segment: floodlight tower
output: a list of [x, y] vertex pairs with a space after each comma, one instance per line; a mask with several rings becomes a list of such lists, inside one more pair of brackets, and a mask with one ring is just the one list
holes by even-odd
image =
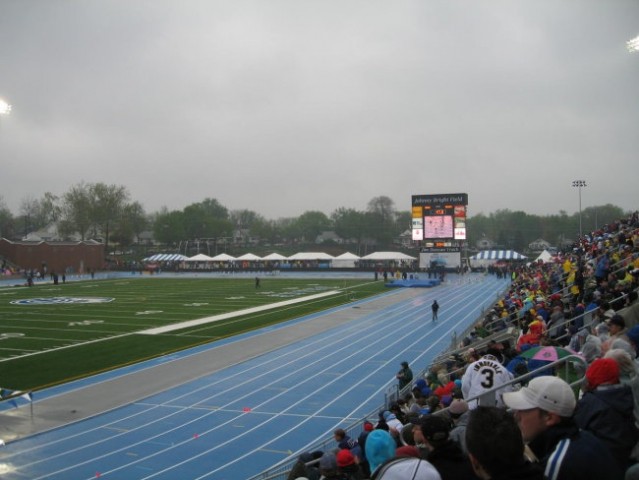
[[586, 181], [584, 180], [575, 180], [572, 182], [572, 186], [578, 188], [579, 196], [579, 234], [580, 240], [581, 242], [582, 232], [582, 210], [581, 195], [581, 191], [582, 187], [586, 187]]
[[626, 42], [626, 44], [627, 48], [630, 53], [639, 52], [639, 36], [638, 36]]

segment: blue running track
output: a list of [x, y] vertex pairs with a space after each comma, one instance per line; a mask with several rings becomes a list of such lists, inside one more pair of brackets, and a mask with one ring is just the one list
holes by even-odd
[[[413, 297], [379, 309], [370, 307], [371, 299], [357, 302], [342, 308], [371, 309], [357, 319], [345, 322], [334, 328], [173, 388], [145, 399], [87, 419], [9, 443], [0, 449], [0, 477], [4, 480], [88, 480], [92, 479], [145, 480], [247, 479], [290, 456], [306, 450], [318, 440], [330, 437], [334, 429], [345, 426], [380, 408], [385, 391], [393, 384], [401, 361], [407, 360], [415, 371], [423, 369], [450, 344], [452, 331], [460, 333], [473, 323], [507, 286], [507, 281], [488, 276], [471, 275], [461, 279], [451, 274], [447, 283], [428, 289], [413, 289]], [[314, 322], [322, 313], [266, 329], [270, 331], [294, 327], [302, 322]], [[438, 322], [431, 321], [430, 305], [435, 297], [441, 305]], [[37, 392], [34, 409], [38, 399], [59, 393], [61, 386], [53, 392]], [[127, 370], [117, 370], [108, 375], [125, 375]], [[262, 330], [250, 333], [258, 338]], [[203, 348], [215, 348], [215, 343]]]

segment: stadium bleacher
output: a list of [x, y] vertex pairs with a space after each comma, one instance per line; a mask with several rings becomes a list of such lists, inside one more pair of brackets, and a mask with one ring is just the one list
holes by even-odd
[[[624, 381], [631, 385], [639, 385], [639, 367], [635, 356], [639, 345], [639, 303], [637, 297], [639, 274], [639, 216], [636, 211], [631, 216], [583, 236], [569, 249], [546, 261], [493, 273], [501, 275], [506, 273], [512, 277], [511, 285], [489, 310], [460, 336], [459, 340], [427, 367], [418, 372], [413, 383], [385, 398], [385, 403], [376, 411], [347, 428], [345, 433], [354, 440], [370, 428], [370, 420], [377, 424], [372, 428], [388, 429], [382, 412], [393, 412], [407, 424], [418, 424], [427, 416], [436, 414], [448, 417], [452, 399], [494, 406], [502, 389], [518, 390], [540, 376], [560, 377], [573, 388], [575, 400], [584, 394], [579, 391], [591, 363], [605, 354], [603, 350], [593, 357], [587, 358], [582, 351], [585, 339], [589, 334], [605, 345], [615, 339], [614, 349], [633, 353], [631, 372]], [[501, 385], [486, 389], [480, 395], [464, 398], [462, 380], [468, 365], [487, 356], [497, 360], [507, 369], [512, 365], [511, 380]], [[292, 471], [292, 466], [300, 462], [299, 458], [292, 458], [253, 478], [262, 480], [303, 478], [306, 474], [303, 468]], [[560, 351], [567, 350], [567, 356], [553, 361], [534, 362], [521, 358], [523, 352], [532, 348]], [[333, 439], [326, 439], [309, 450], [315, 457], [307, 457], [307, 471], [311, 477], [321, 462], [317, 452], [335, 452], [337, 444]], [[402, 430], [390, 429], [396, 441], [398, 451], [407, 446], [417, 446], [411, 435], [403, 435]], [[639, 467], [638, 443], [627, 460], [629, 476]], [[613, 338], [609, 338], [606, 325], [614, 315], [622, 329]], [[361, 469], [356, 476], [345, 476], [338, 470], [335, 477], [327, 476], [323, 478], [369, 478], [367, 471]], [[634, 432], [639, 440], [639, 414], [625, 419], [634, 426]], [[634, 397], [634, 410], [639, 413], [639, 398]], [[589, 460], [594, 463], [609, 457], [603, 455]], [[611, 478], [615, 477], [613, 465], [608, 465]], [[430, 401], [421, 401], [422, 394], [431, 397]]]

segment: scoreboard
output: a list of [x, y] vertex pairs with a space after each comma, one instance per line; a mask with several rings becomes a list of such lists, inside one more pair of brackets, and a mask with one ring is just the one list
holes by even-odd
[[412, 238], [416, 241], [428, 240], [440, 243], [443, 247], [442, 241], [466, 240], [466, 210], [468, 203], [468, 195], [464, 193], [459, 194], [419, 195], [412, 195]]

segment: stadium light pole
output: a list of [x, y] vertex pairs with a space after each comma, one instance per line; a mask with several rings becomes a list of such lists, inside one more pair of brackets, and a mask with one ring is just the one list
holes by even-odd
[[572, 186], [578, 188], [579, 196], [579, 236], [581, 240], [582, 234], [582, 210], [581, 195], [581, 191], [582, 187], [586, 187], [586, 181], [584, 180], [575, 180], [572, 182]]

